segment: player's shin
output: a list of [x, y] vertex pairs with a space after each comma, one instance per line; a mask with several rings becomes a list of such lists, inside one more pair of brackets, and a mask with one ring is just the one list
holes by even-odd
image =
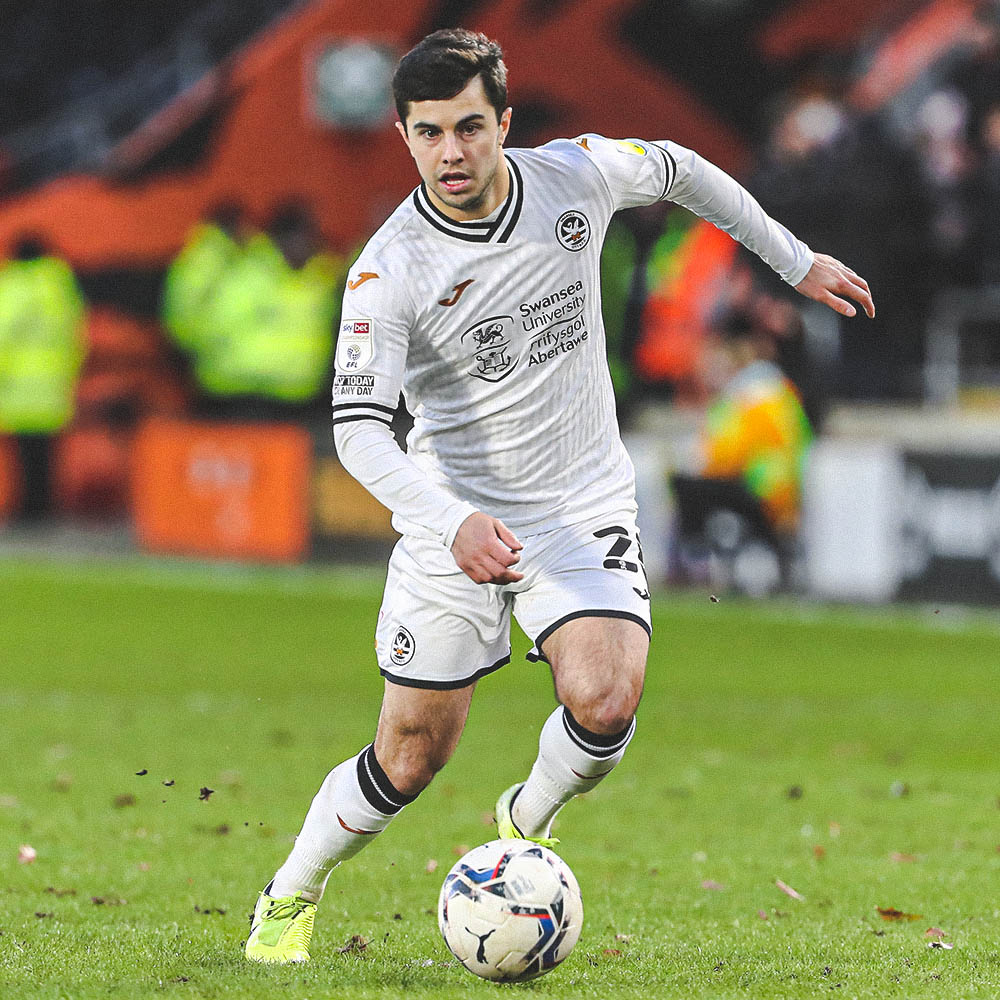
[[376, 759], [373, 745], [369, 745], [361, 753], [339, 765], [329, 773], [313, 800], [300, 833], [288, 858], [275, 875], [270, 895], [278, 897], [301, 891], [304, 897], [314, 902], [319, 901], [330, 873], [335, 867], [367, 846], [415, 796], [403, 794], [396, 790]]
[[635, 718], [619, 733], [608, 735], [594, 733], [581, 726], [565, 706], [560, 706], [549, 717], [543, 727], [539, 741], [539, 753], [528, 778], [513, 803], [511, 818], [525, 836], [548, 836], [552, 820], [565, 803], [575, 796], [585, 793], [600, 783], [622, 759], [635, 730]]

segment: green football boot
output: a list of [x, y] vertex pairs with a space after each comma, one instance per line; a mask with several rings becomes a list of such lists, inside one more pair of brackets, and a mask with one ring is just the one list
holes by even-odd
[[252, 918], [250, 935], [246, 943], [245, 952], [247, 958], [253, 961], [278, 964], [301, 963], [309, 961], [309, 946], [317, 904], [305, 899], [299, 891], [292, 896], [273, 897], [268, 894], [271, 887], [270, 883], [260, 894]]
[[523, 782], [511, 786], [500, 795], [495, 806], [495, 815], [500, 839], [522, 839], [533, 842], [547, 848], [551, 849], [560, 842], [558, 838], [550, 837], [533, 837], [524, 835], [513, 821], [512, 810], [514, 801], [523, 786]]

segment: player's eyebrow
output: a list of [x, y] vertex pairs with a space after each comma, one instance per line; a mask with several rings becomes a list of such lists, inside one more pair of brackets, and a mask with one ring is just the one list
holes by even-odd
[[[477, 121], [485, 120], [485, 114], [476, 112], [466, 116], [457, 122], [455, 127], [459, 128], [467, 124]], [[423, 128], [441, 129], [440, 124], [420, 121], [419, 121], [414, 123], [412, 127], [416, 130]]]

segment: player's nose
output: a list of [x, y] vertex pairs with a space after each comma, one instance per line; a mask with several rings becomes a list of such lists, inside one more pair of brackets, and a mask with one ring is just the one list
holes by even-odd
[[446, 134], [442, 152], [442, 158], [445, 163], [454, 164], [461, 161], [463, 157], [462, 152], [456, 137], [452, 134]]

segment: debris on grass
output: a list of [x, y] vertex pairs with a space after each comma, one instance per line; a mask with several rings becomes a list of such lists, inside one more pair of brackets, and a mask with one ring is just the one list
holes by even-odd
[[769, 917], [766, 911], [762, 909], [758, 909], [757, 915], [760, 919], [765, 921], [769, 919]]
[[114, 807], [119, 809], [134, 806], [136, 803], [136, 797], [130, 793], [118, 794], [113, 801]]
[[165, 780], [161, 783], [166, 787], [170, 787], [174, 786], [175, 782], [172, 778], [169, 780]]
[[343, 946], [338, 949], [338, 952], [344, 954], [363, 954], [367, 949], [369, 942], [365, 937], [356, 934], [351, 936], [349, 940]]
[[432, 873], [436, 871], [438, 867], [438, 863], [436, 859], [429, 859], [426, 864], [425, 869], [425, 873]]
[[940, 940], [947, 937], [947, 933], [940, 929], [935, 927], [930, 927], [925, 932], [925, 937], [933, 939]]
[[618, 941], [626, 943], [631, 940], [632, 935], [621, 933], [616, 933], [615, 938]]
[[826, 849], [821, 845], [814, 845], [813, 850], [813, 854], [816, 860], [823, 860], [826, 855]]
[[701, 882], [701, 888], [713, 891], [720, 891], [725, 889], [724, 885], [712, 879], [707, 879]]
[[48, 894], [51, 894], [59, 898], [66, 896], [75, 896], [78, 891], [74, 888], [56, 888], [52, 886], [48, 886], [44, 891]]
[[789, 787], [786, 792], [786, 796], [791, 800], [797, 800], [802, 798], [804, 794], [804, 790], [801, 786], [796, 784]]
[[892, 921], [903, 921], [901, 920], [912, 921], [922, 919], [922, 915], [907, 913], [892, 907], [884, 908], [876, 905], [877, 911], [882, 919]]
[[199, 795], [199, 801], [207, 801], [214, 792], [214, 790], [205, 786], [200, 788]]
[[37, 857], [37, 851], [31, 845], [25, 844], [21, 844], [19, 848], [17, 860], [21, 864], [30, 864], [36, 861]]
[[890, 860], [897, 863], [913, 863], [918, 861], [918, 857], [912, 854], [903, 852], [892, 852], [890, 855]]
[[73, 776], [67, 772], [61, 772], [52, 779], [51, 786], [53, 791], [64, 793], [69, 791], [73, 784]]
[[201, 907], [195, 903], [194, 908], [194, 912], [206, 915], [210, 915], [214, 914], [221, 915], [225, 915], [227, 911], [223, 908], [217, 907]]
[[137, 776], [144, 776], [148, 774], [148, 769], [144, 768], [134, 773]]
[[934, 949], [952, 950], [955, 946], [951, 943], [939, 940], [938, 940], [928, 942], [928, 947]]
[[50, 918], [54, 917], [54, 912], [47, 912], [35, 911], [34, 916], [39, 919]]
[[115, 896], [92, 896], [91, 899], [92, 904], [99, 906], [105, 905], [110, 906], [117, 906], [126, 905], [128, 901], [123, 898]]
[[492, 811], [485, 811], [480, 813], [480, 820], [483, 826], [492, 827], [496, 822], [495, 817]]
[[776, 879], [775, 884], [778, 889], [792, 898], [802, 902], [806, 901], [804, 896], [780, 879]]
[[907, 783], [900, 781], [894, 781], [890, 786], [890, 796], [899, 798], [908, 796], [910, 793], [910, 788]]
[[608, 956], [617, 957], [622, 955], [622, 951], [619, 949], [606, 947], [602, 951], [603, 954]]
[[460, 844], [453, 846], [452, 851], [453, 854], [458, 857], [462, 857], [470, 851], [470, 847], [465, 844]]
[[720, 602], [718, 597], [716, 595], [712, 594], [709, 597], [711, 603], [716, 603], [716, 604]]

